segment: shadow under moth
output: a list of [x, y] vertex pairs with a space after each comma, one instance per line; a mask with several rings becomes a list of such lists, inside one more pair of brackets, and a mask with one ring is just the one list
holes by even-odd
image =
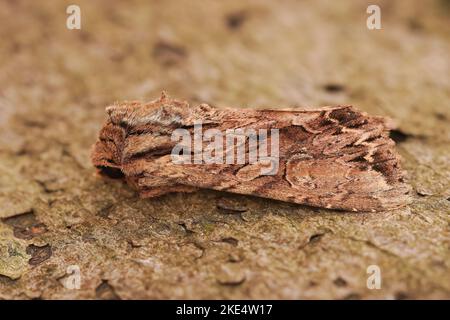
[[405, 183], [394, 141], [389, 138], [389, 125], [385, 118], [367, 115], [351, 106], [340, 106], [311, 109], [262, 109], [217, 108], [204, 104], [194, 106], [170, 98], [163, 93], [160, 99], [148, 103], [126, 102], [107, 107], [108, 118], [92, 151], [92, 161], [100, 174], [111, 178], [122, 179], [138, 190], [142, 197], [154, 197], [173, 192], [190, 192], [204, 188], [256, 196], [318, 207], [357, 211], [379, 211], [401, 207], [408, 202], [409, 186]]

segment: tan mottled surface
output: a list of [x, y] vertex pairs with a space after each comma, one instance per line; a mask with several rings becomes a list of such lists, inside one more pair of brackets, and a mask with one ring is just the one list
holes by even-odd
[[[67, 1], [0, 1], [0, 219], [0, 298], [305, 298], [450, 298], [449, 214], [450, 210], [450, 3], [444, 0], [414, 1], [381, 1], [383, 30], [369, 31], [365, 25], [367, 1], [215, 1], [77, 1], [82, 11], [82, 31], [65, 29]], [[104, 107], [118, 100], [152, 100], [163, 90], [194, 103], [205, 102], [220, 106], [317, 106], [342, 103], [355, 105], [371, 114], [391, 116], [400, 127], [396, 135], [413, 190], [413, 204], [402, 210], [378, 213], [354, 213], [320, 210], [257, 198], [207, 191], [190, 194], [175, 194], [144, 201], [125, 185], [97, 179], [89, 160], [90, 149], [105, 118]], [[82, 275], [80, 290], [68, 290], [63, 285], [69, 265], [78, 265]], [[366, 286], [368, 265], [381, 267], [382, 289], [370, 291]], [[221, 209], [217, 205], [238, 210]]]

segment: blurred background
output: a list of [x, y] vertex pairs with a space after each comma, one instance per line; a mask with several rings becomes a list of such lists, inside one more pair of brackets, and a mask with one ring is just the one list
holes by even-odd
[[[31, 1], [1, 0], [0, 5], [0, 179], [0, 244], [16, 246], [21, 258], [12, 258], [5, 252], [0, 260], [0, 297], [87, 298], [357, 298], [450, 297], [449, 283], [448, 226], [450, 177], [448, 144], [450, 139], [450, 2], [445, 0], [385, 1], [293, 1], [221, 1], [163, 0], [143, 1]], [[232, 196], [226, 199], [244, 203], [249, 217], [241, 219], [215, 211], [218, 193], [204, 192], [194, 195], [170, 195], [154, 201], [140, 200], [127, 187], [96, 180], [88, 156], [105, 117], [104, 107], [121, 100], [154, 100], [164, 89], [171, 96], [194, 104], [204, 102], [217, 106], [264, 107], [313, 106], [351, 104], [371, 114], [389, 116], [399, 125], [394, 134], [415, 191], [413, 206], [397, 214], [361, 215], [330, 213], [247, 197]], [[390, 268], [385, 291], [368, 291], [365, 287], [365, 266], [375, 261]], [[67, 264], [79, 264], [86, 272], [82, 290], [67, 291], [60, 284]], [[381, 8], [381, 30], [369, 30], [366, 25], [368, 5], [375, 4]], [[68, 30], [66, 7], [74, 4], [81, 8], [81, 30]], [[16, 234], [40, 223], [46, 228], [25, 237]], [[301, 247], [322, 238], [314, 252], [298, 253]], [[181, 251], [186, 255], [173, 257], [168, 253]], [[225, 246], [213, 247], [224, 239]]]

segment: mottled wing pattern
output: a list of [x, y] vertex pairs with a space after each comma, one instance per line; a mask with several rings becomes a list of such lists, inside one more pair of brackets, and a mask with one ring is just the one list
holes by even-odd
[[[350, 106], [327, 107], [309, 110], [291, 109], [287, 110], [221, 109], [205, 105], [191, 106], [163, 95], [160, 99], [149, 103], [129, 102], [107, 107], [108, 119], [101, 131], [92, 153], [92, 161], [101, 174], [113, 178], [122, 178], [137, 189], [143, 197], [153, 197], [172, 192], [190, 192], [203, 188], [257, 196], [319, 207], [357, 211], [379, 211], [404, 206], [408, 201], [409, 186], [404, 182], [404, 172], [399, 165], [399, 157], [395, 150], [395, 143], [389, 137], [389, 129], [384, 118], [370, 116]], [[172, 161], [171, 152], [177, 142], [171, 139], [172, 132], [179, 128], [184, 128], [193, 134], [194, 123], [203, 122], [203, 129], [217, 129], [224, 132], [228, 129], [279, 129], [279, 167], [275, 175], [261, 175], [261, 163], [224, 164], [177, 164]], [[270, 144], [271, 138], [269, 134], [266, 142]]]

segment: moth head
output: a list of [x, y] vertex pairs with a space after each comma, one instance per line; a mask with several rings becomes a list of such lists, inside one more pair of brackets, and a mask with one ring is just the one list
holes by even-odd
[[124, 178], [124, 173], [118, 168], [106, 166], [97, 166], [98, 173], [103, 176], [106, 177], [113, 179], [120, 179]]

